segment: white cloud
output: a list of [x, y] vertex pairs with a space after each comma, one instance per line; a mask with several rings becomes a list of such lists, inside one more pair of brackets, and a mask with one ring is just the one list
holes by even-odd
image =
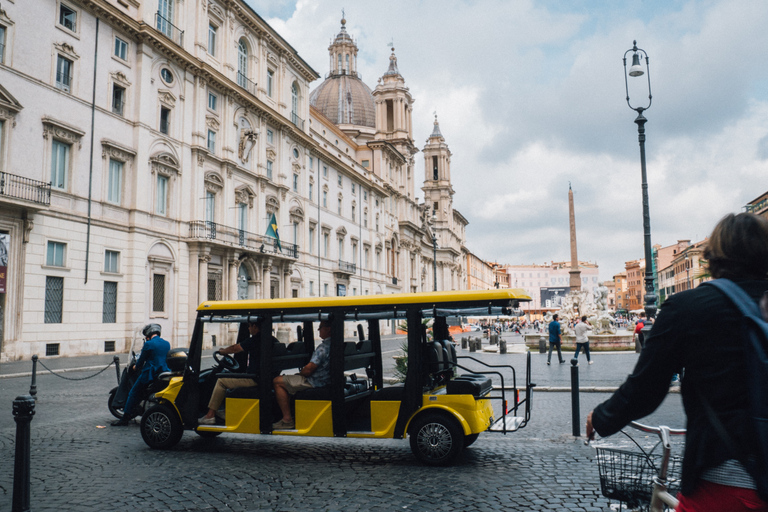
[[[768, 68], [760, 65], [763, 49], [768, 47], [768, 3], [740, 0], [647, 1], [629, 4], [609, 2], [546, 2], [497, 0], [422, 2], [362, 0], [346, 6], [347, 29], [360, 46], [359, 69], [370, 87], [388, 67], [388, 43], [393, 39], [400, 69], [415, 99], [414, 140], [421, 147], [432, 130], [433, 111], [437, 111], [442, 133], [451, 149], [455, 207], [470, 221], [467, 233], [469, 249], [487, 259], [516, 264], [569, 259], [567, 203], [568, 182], [572, 182], [576, 203], [579, 256], [600, 264], [604, 279], [623, 269], [624, 261], [643, 257], [642, 210], [639, 149], [634, 114], [626, 105], [621, 56], [634, 40], [650, 54], [653, 105], [647, 112], [647, 158], [652, 241], [666, 246], [680, 239], [702, 239], [725, 212], [736, 211], [768, 188]], [[267, 20], [321, 76], [328, 72], [328, 45], [339, 29], [343, 2], [311, 0], [273, 2], [251, 0], [264, 6]], [[417, 177], [423, 177], [422, 159], [417, 155]], [[632, 100], [644, 100], [645, 92], [632, 93]]]

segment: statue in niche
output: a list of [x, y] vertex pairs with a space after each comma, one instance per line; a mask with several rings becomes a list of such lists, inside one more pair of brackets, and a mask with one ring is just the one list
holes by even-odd
[[258, 132], [251, 129], [241, 129], [241, 133], [238, 150], [238, 157], [243, 163], [247, 163], [251, 152], [257, 140]]

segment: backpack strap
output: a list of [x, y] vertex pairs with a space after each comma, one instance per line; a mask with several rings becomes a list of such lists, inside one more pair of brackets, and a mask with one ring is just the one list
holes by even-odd
[[[743, 289], [731, 280], [725, 278], [721, 278], [703, 283], [701, 285], [708, 285], [716, 288], [720, 291], [737, 307], [744, 317], [763, 320], [759, 305]], [[717, 433], [728, 449], [745, 468], [753, 470], [755, 465], [746, 451], [737, 447], [731, 436], [730, 436], [709, 402], [698, 389], [696, 393], [700, 400], [711, 425]]]
[[702, 285], [714, 286], [730, 299], [733, 304], [737, 307], [744, 316], [762, 318], [758, 305], [742, 288], [729, 279], [721, 278], [702, 283]]

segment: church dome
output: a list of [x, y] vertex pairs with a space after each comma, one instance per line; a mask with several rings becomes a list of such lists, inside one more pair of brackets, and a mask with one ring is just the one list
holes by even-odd
[[338, 125], [352, 125], [375, 128], [375, 110], [372, 92], [368, 86], [362, 82], [357, 71], [357, 45], [346, 30], [346, 20], [342, 18], [340, 31], [329, 47], [331, 69], [325, 80], [310, 94], [310, 104], [330, 120]]
[[327, 77], [310, 95], [310, 103], [331, 121], [337, 124], [348, 124], [375, 128], [375, 108], [371, 89], [356, 76], [340, 74]]

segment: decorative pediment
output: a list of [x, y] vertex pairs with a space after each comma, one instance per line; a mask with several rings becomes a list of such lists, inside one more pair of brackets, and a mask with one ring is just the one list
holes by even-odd
[[219, 174], [212, 171], [210, 171], [205, 173], [204, 179], [205, 183], [205, 190], [215, 193], [219, 191], [223, 188], [224, 184], [223, 180]]
[[292, 163], [292, 168], [295, 174], [296, 173], [300, 173], [301, 169], [301, 165], [299, 163], [295, 162]]
[[110, 76], [112, 80], [128, 88], [131, 84], [126, 75], [121, 71], [117, 71], [112, 73], [111, 71]]
[[102, 157], [106, 157], [118, 160], [124, 162], [128, 161], [134, 158], [136, 154], [136, 151], [111, 140], [107, 139], [101, 139], [102, 149]]
[[58, 52], [67, 56], [75, 60], [79, 59], [79, 55], [76, 52], [73, 46], [65, 42], [59, 43], [54, 43], [54, 47]]
[[172, 108], [174, 107], [176, 102], [177, 98], [171, 91], [164, 89], [158, 90], [158, 95], [160, 102]]
[[5, 120], [9, 120], [14, 119], [13, 123], [15, 127], [15, 116], [23, 107], [0, 83], [0, 119]]
[[304, 210], [298, 205], [291, 208], [289, 212], [290, 217], [292, 222], [302, 222], [304, 219]]
[[341, 237], [345, 237], [347, 235], [347, 231], [345, 227], [343, 226], [339, 226], [336, 230], [336, 232], [337, 236]]
[[78, 148], [82, 148], [82, 138], [85, 134], [85, 132], [73, 126], [46, 116], [42, 118], [43, 128], [43, 137], [47, 140], [50, 134], [54, 138], [62, 140], [70, 144], [78, 143]]
[[276, 66], [280, 63], [279, 62], [278, 58], [275, 54], [271, 52], [267, 52], [267, 60], [272, 63]]
[[220, 123], [216, 116], [212, 115], [206, 115], [206, 126], [215, 131], [219, 131], [220, 127]]
[[277, 155], [273, 148], [267, 146], [266, 153], [267, 158], [273, 161], [275, 160]]
[[174, 174], [180, 174], [180, 168], [178, 163], [174, 157], [167, 153], [161, 153], [149, 158], [151, 173], [158, 173], [166, 176], [170, 176]]
[[242, 185], [235, 189], [235, 204], [248, 203], [249, 208], [253, 208], [253, 201], [255, 197], [255, 194], [251, 188], [247, 185]]
[[271, 215], [271, 214], [276, 212], [279, 208], [280, 203], [277, 197], [273, 195], [269, 195], [266, 199], [265, 204], [266, 202], [266, 207], [267, 213]]
[[225, 15], [223, 11], [219, 6], [214, 3], [211, 3], [208, 8], [209, 13], [210, 13], [216, 16], [221, 21], [225, 20]]

